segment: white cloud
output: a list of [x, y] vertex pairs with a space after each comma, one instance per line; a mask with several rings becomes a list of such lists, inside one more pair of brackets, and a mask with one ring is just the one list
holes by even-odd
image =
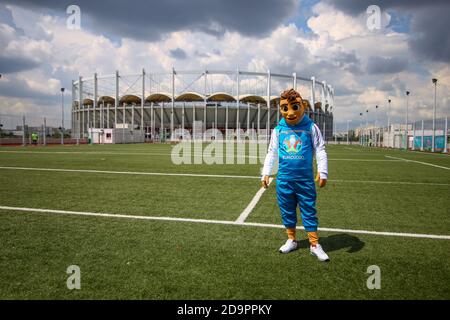
[[[235, 32], [227, 32], [219, 38], [201, 32], [183, 31], [171, 32], [158, 42], [145, 42], [124, 38], [118, 42], [101, 35], [94, 34], [84, 29], [71, 31], [65, 27], [65, 19], [10, 6], [16, 26], [24, 31], [25, 35], [19, 35], [12, 27], [0, 22], [0, 44], [3, 53], [13, 54], [35, 60], [42, 64], [38, 68], [9, 75], [9, 77], [25, 81], [30, 90], [53, 97], [58, 97], [60, 86], [70, 87], [70, 80], [82, 75], [89, 78], [96, 72], [100, 75], [111, 74], [118, 70], [123, 74], [140, 72], [143, 67], [148, 72], [168, 71], [173, 67], [180, 70], [201, 70], [205, 69], [235, 70], [238, 65], [241, 70], [265, 72], [269, 69], [277, 73], [289, 73], [297, 71], [299, 76], [309, 77], [315, 75], [318, 80], [325, 80], [336, 89], [335, 116], [338, 122], [344, 122], [348, 119], [353, 119], [355, 124], [360, 121], [359, 112], [380, 105], [380, 119], [384, 115], [388, 97], [392, 97], [392, 116], [400, 121], [403, 116], [405, 86], [411, 90], [411, 105], [418, 117], [431, 117], [431, 76], [439, 78], [439, 115], [449, 114], [450, 66], [443, 64], [424, 63], [412, 60], [409, 69], [395, 74], [368, 75], [365, 71], [367, 61], [370, 56], [409, 58], [410, 54], [407, 43], [409, 35], [395, 32], [387, 28], [377, 32], [371, 32], [366, 28], [364, 16], [352, 17], [319, 2], [313, 9], [314, 15], [307, 22], [313, 33], [307, 35], [293, 23], [280, 26], [269, 35], [260, 39], [250, 38]], [[1, 105], [2, 112], [14, 112], [39, 111], [51, 117], [59, 108], [59, 102], [57, 98], [45, 107], [40, 106], [41, 101], [28, 99], [22, 104], [20, 98], [3, 97], [2, 101], [10, 100], [15, 107], [6, 109], [7, 102]], [[258, 92], [265, 92], [264, 83], [256, 83], [243, 79], [243, 88], [254, 87]], [[169, 52], [180, 47], [188, 57], [183, 60], [176, 60]], [[293, 83], [287, 81], [273, 84], [273, 95]], [[309, 89], [306, 83], [299, 82], [302, 95], [309, 99]], [[220, 80], [230, 84], [232, 79], [224, 77]], [[416, 68], [428, 70], [429, 75]], [[382, 88], [383, 84], [392, 89]]]

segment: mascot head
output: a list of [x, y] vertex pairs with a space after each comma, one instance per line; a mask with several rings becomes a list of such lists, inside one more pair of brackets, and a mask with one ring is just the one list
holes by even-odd
[[292, 125], [296, 125], [302, 118], [307, 107], [307, 101], [304, 101], [298, 92], [293, 89], [289, 89], [281, 93], [280, 100], [280, 111], [287, 124]]

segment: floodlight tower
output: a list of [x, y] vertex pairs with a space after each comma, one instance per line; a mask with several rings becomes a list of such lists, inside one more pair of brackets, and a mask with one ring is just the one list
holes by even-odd
[[391, 132], [390, 127], [390, 115], [391, 103], [391, 99], [388, 99], [388, 106], [389, 104], [387, 116], [388, 116], [388, 147], [390, 147], [390, 130]]
[[376, 105], [375, 116], [375, 143], [378, 148], [378, 132], [377, 134], [378, 128], [378, 116], [377, 118], [378, 110], [378, 105]]
[[369, 145], [370, 135], [369, 133], [369, 136], [367, 136], [368, 126], [368, 114], [369, 110], [367, 108], [366, 111], [366, 143], [368, 147]]
[[406, 91], [406, 119], [405, 136], [405, 150], [408, 150], [408, 111], [409, 97], [410, 91]]
[[59, 90], [61, 90], [61, 113], [62, 111], [61, 116], [62, 116], [61, 121], [61, 145], [65, 144], [64, 143], [64, 94], [65, 88], [63, 87]]
[[437, 79], [433, 77], [432, 82], [434, 85], [435, 90], [434, 91], [434, 105], [433, 122], [433, 126], [432, 131], [433, 129], [432, 140], [432, 152], [436, 151], [435, 150], [435, 136], [436, 118], [436, 109], [437, 101], [436, 97]]
[[363, 113], [359, 113], [360, 117], [361, 116], [360, 126], [361, 128], [359, 136], [360, 134], [360, 145], [363, 145], [363, 141], [362, 130], [362, 121]]

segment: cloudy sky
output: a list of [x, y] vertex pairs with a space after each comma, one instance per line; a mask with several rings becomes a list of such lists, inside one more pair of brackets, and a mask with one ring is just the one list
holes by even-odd
[[[434, 101], [434, 89], [431, 79], [438, 78], [438, 117], [450, 116], [450, 0], [386, 0], [382, 1], [364, 0], [179, 0], [151, 1], [147, 0], [109, 1], [0, 0], [0, 115], [22, 115], [44, 116], [57, 119], [60, 115], [60, 87], [70, 88], [71, 81], [80, 75], [111, 74], [118, 70], [124, 73], [137, 73], [144, 68], [150, 72], [169, 70], [174, 66], [178, 70], [198, 69], [235, 70], [237, 65], [242, 70], [282, 73], [296, 72], [303, 77], [315, 76], [319, 80], [325, 80], [335, 88], [335, 115], [339, 130], [345, 128], [347, 119], [353, 128], [361, 123], [359, 113], [369, 109], [369, 122], [375, 120], [375, 105], [379, 105], [378, 120], [386, 122], [387, 100], [392, 99], [391, 119], [404, 122], [405, 108], [405, 91], [410, 90], [410, 117], [415, 120], [432, 118]], [[81, 8], [81, 30], [67, 29], [67, 6], [75, 4]], [[369, 30], [367, 6], [377, 4], [381, 10], [381, 28]], [[67, 103], [66, 112], [71, 110]]]

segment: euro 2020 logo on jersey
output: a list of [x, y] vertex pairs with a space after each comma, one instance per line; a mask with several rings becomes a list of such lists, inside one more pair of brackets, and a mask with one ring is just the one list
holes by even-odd
[[300, 152], [302, 148], [302, 143], [301, 138], [293, 134], [290, 135], [290, 136], [284, 139], [283, 143], [285, 151], [291, 154], [295, 153], [295, 154]]

